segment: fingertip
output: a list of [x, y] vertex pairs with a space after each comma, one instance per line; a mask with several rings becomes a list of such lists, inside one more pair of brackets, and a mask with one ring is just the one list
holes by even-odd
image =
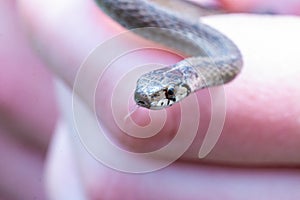
[[231, 12], [248, 12], [252, 10], [256, 4], [256, 1], [252, 0], [246, 0], [242, 1], [238, 0], [220, 0], [220, 3], [223, 8]]

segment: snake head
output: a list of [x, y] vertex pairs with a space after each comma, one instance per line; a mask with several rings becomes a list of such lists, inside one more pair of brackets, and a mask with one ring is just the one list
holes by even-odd
[[152, 71], [141, 76], [137, 82], [137, 84], [134, 97], [137, 104], [142, 107], [154, 110], [159, 110], [171, 106], [185, 97], [190, 93], [190, 89], [187, 85], [183, 83], [180, 74], [174, 73], [174, 70], [170, 70], [170, 68], [163, 68], [156, 70]]

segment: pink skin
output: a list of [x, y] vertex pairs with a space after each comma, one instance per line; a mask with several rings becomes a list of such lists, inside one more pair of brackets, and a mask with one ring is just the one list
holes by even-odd
[[260, 12], [262, 13], [267, 11], [272, 12], [279, 14], [290, 14], [299, 15], [300, 13], [300, 2], [296, 0], [279, 0], [275, 1], [271, 0], [262, 0], [264, 1], [258, 0], [242, 0], [244, 1], [236, 0], [219, 0], [220, 4], [228, 10], [235, 12]]
[[44, 182], [43, 175], [43, 171], [45, 155], [58, 116], [58, 112], [55, 101], [51, 75], [31, 49], [27, 39], [22, 33], [18, 19], [16, 5], [15, 1], [0, 1], [0, 64], [1, 68], [0, 79], [0, 155], [1, 159], [0, 166], [0, 197], [4, 199], [45, 199], [45, 194], [42, 183]]
[[[299, 48], [295, 43], [299, 34], [299, 20], [291, 18], [270, 18], [243, 16], [206, 18], [205, 22], [219, 29], [235, 41], [241, 49], [245, 58], [245, 67], [242, 74], [233, 82], [225, 87], [227, 106], [225, 125], [220, 140], [205, 160], [207, 165], [194, 162], [205, 132], [199, 131], [199, 136], [184, 157], [185, 162], [178, 161], [169, 167], [159, 171], [142, 175], [123, 174], [102, 166], [89, 155], [79, 143], [75, 154], [66, 135], [66, 129], [59, 129], [50, 149], [46, 165], [47, 169], [47, 177], [48, 195], [52, 197], [72, 197], [80, 187], [88, 199], [130, 199], [153, 199], [158, 196], [165, 199], [299, 199], [299, 169], [239, 168], [240, 165], [247, 166], [299, 166], [300, 160], [298, 153], [300, 149], [299, 120], [300, 108], [298, 103], [300, 99], [299, 90]], [[43, 165], [43, 152], [47, 146], [57, 115], [50, 75], [42, 66], [41, 62], [33, 55], [20, 31], [16, 21], [15, 4], [5, 2], [0, 5], [2, 19], [11, 19], [12, 23], [2, 20], [0, 25], [7, 27], [1, 37], [2, 44], [13, 41], [13, 45], [1, 45], [2, 51], [8, 53], [0, 59], [7, 62], [0, 80], [7, 84], [1, 84], [1, 118], [6, 120], [1, 126], [1, 155], [7, 165], [0, 165], [1, 191], [8, 191], [0, 195], [7, 199], [29, 199], [37, 196], [39, 200], [45, 197], [40, 184]], [[71, 86], [79, 65], [93, 47], [124, 30], [109, 19], [90, 1], [43, 1], [25, 0], [19, 2], [18, 6], [23, 24], [35, 48], [51, 70]], [[210, 116], [205, 98], [208, 94], [204, 91], [198, 94], [201, 109], [202, 127], [207, 127], [207, 122]], [[175, 134], [172, 128], [176, 122], [167, 120], [165, 133], [151, 140], [151, 144], [161, 144], [162, 140]], [[119, 143], [123, 142], [135, 147], [138, 152], [146, 149], [138, 140], [129, 139], [121, 134], [113, 136]], [[148, 119], [148, 112], [140, 108], [134, 116], [142, 122]], [[98, 95], [97, 104], [105, 105], [107, 100]], [[160, 56], [145, 54], [136, 59], [146, 59]], [[176, 62], [179, 58], [169, 54], [165, 59]], [[174, 107], [168, 111], [170, 115], [177, 115], [178, 109]], [[99, 113], [105, 123], [109, 123], [110, 115], [104, 116]], [[103, 112], [109, 111], [109, 107], [100, 107]], [[234, 164], [235, 168], [221, 166], [225, 164], [230, 165]], [[12, 178], [12, 174], [19, 178], [16, 183]], [[111, 128], [115, 128], [115, 124], [105, 124]], [[221, 165], [212, 166], [208, 163], [216, 163]], [[137, 43], [145, 42], [137, 38]], [[28, 65], [25, 72], [24, 63]], [[80, 180], [80, 184], [76, 185], [76, 181]], [[21, 59], [15, 59], [18, 54]]]

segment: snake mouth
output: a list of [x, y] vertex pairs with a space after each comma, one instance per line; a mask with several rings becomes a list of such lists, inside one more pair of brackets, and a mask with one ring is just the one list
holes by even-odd
[[149, 102], [146, 97], [137, 93], [135, 93], [135, 101], [137, 105], [142, 107], [150, 109], [149, 108], [151, 107]]
[[145, 107], [143, 108], [148, 108], [149, 110], [150, 107], [151, 106], [144, 101], [140, 100], [136, 102], [138, 106]]
[[137, 102], [137, 104], [141, 106], [145, 106], [147, 104], [145, 102], [140, 100], [140, 101]]

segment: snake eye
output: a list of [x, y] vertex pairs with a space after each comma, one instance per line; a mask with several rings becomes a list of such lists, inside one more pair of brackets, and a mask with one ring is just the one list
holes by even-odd
[[168, 88], [167, 90], [167, 94], [171, 96], [174, 95], [174, 88]]

